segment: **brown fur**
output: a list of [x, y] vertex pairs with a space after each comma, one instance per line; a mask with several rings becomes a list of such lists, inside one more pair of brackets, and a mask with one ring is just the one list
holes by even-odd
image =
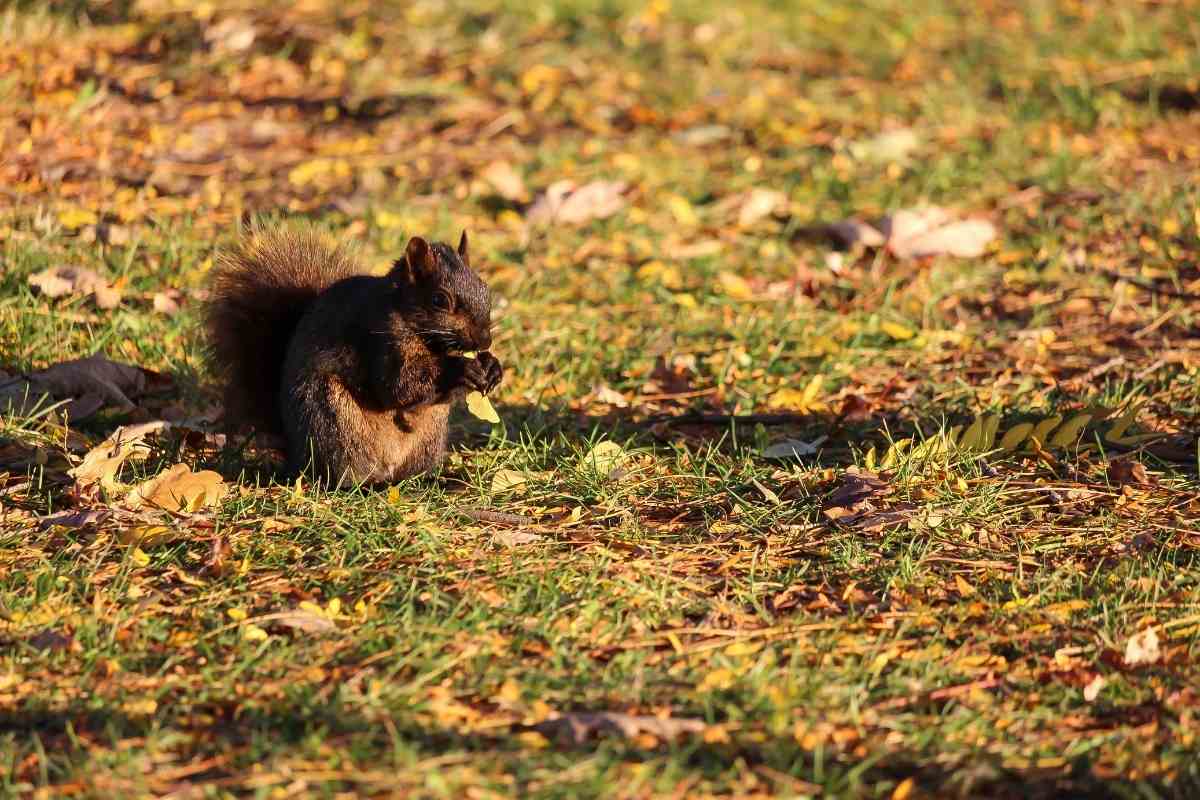
[[[388, 277], [364, 276], [344, 249], [324, 244], [311, 233], [289, 231], [259, 235], [221, 260], [208, 320], [214, 358], [226, 376], [229, 409], [242, 419], [286, 436], [289, 463], [296, 471], [311, 465], [316, 476], [332, 481], [383, 482], [412, 476], [437, 466], [445, 455], [449, 406], [468, 389], [489, 390], [502, 378], [500, 363], [490, 354], [490, 298], [485, 285], [467, 265], [465, 235], [458, 252], [414, 238]], [[457, 357], [454, 350], [482, 350], [476, 360]]]

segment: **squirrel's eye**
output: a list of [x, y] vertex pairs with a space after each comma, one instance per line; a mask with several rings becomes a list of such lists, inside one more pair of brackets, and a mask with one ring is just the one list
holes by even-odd
[[451, 306], [451, 301], [448, 295], [442, 292], [436, 292], [432, 297], [432, 305], [436, 308], [443, 310], [449, 310]]

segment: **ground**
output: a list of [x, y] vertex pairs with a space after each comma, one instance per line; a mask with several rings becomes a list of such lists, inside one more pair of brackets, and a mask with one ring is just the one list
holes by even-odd
[[[0, 792], [15, 796], [868, 796], [1195, 796], [1198, 765], [1200, 297], [1200, 5], [1194, 2], [675, 2], [409, 3], [73, 2], [9, 4], [0, 30], [0, 366], [13, 386], [55, 364], [95, 354], [140, 369], [118, 373], [122, 394], [60, 390], [71, 406], [13, 405], [0, 419]], [[495, 351], [508, 371], [494, 398], [500, 425], [455, 413], [453, 453], [441, 472], [385, 489], [329, 491], [284, 474], [272, 449], [223, 430], [219, 396], [198, 327], [208, 272], [243, 222], [304, 218], [357, 247], [370, 270], [384, 269], [414, 233], [453, 242], [468, 228], [475, 262], [497, 295]], [[955, 216], [923, 253], [903, 241], [849, 242], [838, 222], [925, 221], [934, 205]], [[165, 420], [123, 464], [81, 459], [117, 428]], [[164, 511], [147, 479], [187, 482], [187, 507]]]

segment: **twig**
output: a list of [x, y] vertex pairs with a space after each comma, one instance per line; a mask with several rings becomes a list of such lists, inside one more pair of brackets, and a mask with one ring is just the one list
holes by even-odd
[[482, 522], [505, 525], [527, 525], [534, 524], [535, 520], [530, 517], [523, 515], [491, 511], [483, 509], [462, 509], [461, 513], [477, 521]]

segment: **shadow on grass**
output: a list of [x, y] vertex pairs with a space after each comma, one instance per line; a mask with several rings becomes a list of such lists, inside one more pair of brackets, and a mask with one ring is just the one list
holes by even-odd
[[[344, 746], [343, 758], [351, 760], [345, 778], [327, 775], [313, 781], [329, 788], [352, 789], [366, 778], [356, 773], [386, 771], [401, 776], [405, 767], [421, 759], [468, 753], [476, 763], [489, 759], [512, 778], [522, 793], [536, 791], [547, 767], [595, 760], [597, 777], [606, 772], [605, 764], [675, 760], [715, 782], [750, 771], [783, 793], [882, 796], [910, 777], [919, 791], [941, 797], [1000, 798], [1188, 798], [1200, 791], [1200, 765], [1189, 765], [1169, 783], [1161, 779], [1134, 781], [1099, 778], [1086, 754], [1063, 767], [1015, 769], [1003, 766], [995, 756], [983, 753], [884, 751], [864, 759], [805, 750], [789, 737], [758, 742], [709, 743], [694, 739], [648, 747], [620, 738], [591, 739], [580, 744], [552, 739], [544, 749], [528, 750], [513, 735], [531, 728], [515, 726], [486, 735], [435, 728], [396, 715], [386, 724], [330, 703], [301, 708], [280, 706], [247, 712], [216, 704], [200, 709], [216, 720], [206, 725], [189, 724], [186, 717], [175, 720], [166, 715], [134, 717], [115, 711], [95, 711], [81, 706], [61, 711], [0, 712], [0, 742], [7, 740], [14, 771], [8, 780], [27, 781], [43, 773], [50, 787], [80, 772], [94, 773], [89, 746], [113, 748], [144, 738], [147, 743], [175, 731], [193, 743], [180, 758], [196, 763], [211, 758], [212, 766], [171, 784], [173, 789], [219, 781], [227, 787], [259, 774], [251, 770], [273, 756], [302, 755], [318, 737], [325, 748]], [[399, 764], [390, 761], [398, 745], [409, 752]], [[410, 775], [407, 784], [424, 782], [421, 775]]]

